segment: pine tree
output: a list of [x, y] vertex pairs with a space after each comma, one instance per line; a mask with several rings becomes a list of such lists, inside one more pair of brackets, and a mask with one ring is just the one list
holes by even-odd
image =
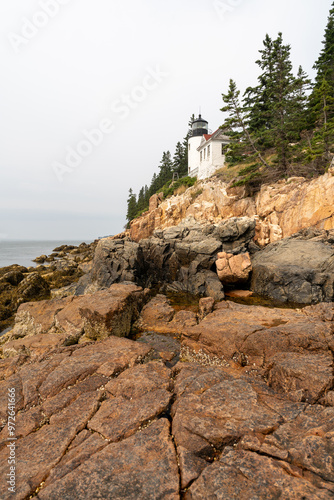
[[222, 94], [223, 101], [227, 104], [221, 110], [221, 111], [230, 113], [224, 122], [223, 127], [230, 131], [231, 142], [230, 155], [234, 161], [240, 160], [247, 150], [250, 150], [255, 157], [260, 160], [264, 166], [268, 167], [268, 165], [258, 149], [254, 140], [252, 137], [250, 132], [247, 127], [246, 122], [247, 116], [245, 110], [240, 101], [240, 92], [237, 88], [236, 84], [231, 78], [227, 94]]
[[177, 142], [176, 148], [173, 159], [172, 166], [173, 172], [177, 172], [179, 176], [180, 177], [181, 177], [187, 173], [187, 150], [181, 142]]
[[[162, 159], [159, 166], [159, 174], [154, 173], [149, 187], [146, 185], [141, 188], [138, 195], [138, 200], [131, 188], [129, 191], [129, 196], [127, 202], [128, 206], [127, 211], [127, 215], [128, 227], [130, 221], [134, 218], [141, 212], [149, 208], [149, 200], [152, 195], [160, 191], [168, 181], [172, 181], [173, 173], [176, 170], [181, 177], [187, 174], [188, 166], [188, 140], [191, 131], [189, 129], [187, 135], [182, 142], [184, 143], [178, 142], [173, 160], [169, 151], [163, 153]], [[193, 114], [188, 124], [190, 129], [195, 118]]]
[[294, 105], [292, 111], [292, 116], [291, 116], [295, 131], [295, 140], [300, 140], [300, 136], [301, 132], [306, 130], [308, 123], [308, 110], [307, 106], [308, 102], [308, 98], [307, 94], [311, 87], [311, 81], [306, 74], [301, 66], [299, 66], [297, 77], [295, 81], [294, 101]]
[[[264, 49], [260, 51], [262, 57], [257, 62], [263, 72], [259, 78], [259, 86], [253, 89], [247, 89], [246, 102], [249, 114], [248, 123], [250, 130], [255, 132], [258, 137], [258, 143], [264, 148], [275, 147], [278, 160], [278, 166], [276, 171], [286, 175], [288, 171], [290, 155], [289, 144], [296, 136], [296, 127], [295, 116], [301, 107], [306, 77], [300, 69], [299, 78], [295, 78], [292, 72], [292, 64], [290, 58], [291, 46], [283, 44], [282, 33], [279, 33], [277, 39], [273, 40], [267, 35], [264, 41]], [[258, 127], [257, 132], [254, 130]]]
[[156, 193], [157, 189], [157, 175], [155, 172], [152, 177], [151, 183], [149, 189], [149, 196], [151, 196]]
[[260, 66], [262, 73], [258, 78], [258, 85], [255, 87], [248, 87], [245, 92], [244, 97], [244, 107], [247, 114], [247, 126], [251, 134], [257, 135], [258, 144], [265, 149], [273, 145], [266, 136], [266, 131], [270, 129], [272, 125], [271, 104], [272, 97], [271, 88], [271, 83], [273, 79], [274, 63], [273, 59], [274, 43], [267, 33], [263, 43], [264, 49], [259, 51], [261, 58], [255, 62]]
[[149, 190], [147, 185], [145, 185], [144, 188], [144, 195], [145, 207], [148, 207], [149, 205], [149, 198], [150, 200]]
[[278, 162], [283, 174], [287, 174], [289, 163], [289, 143], [293, 137], [294, 124], [293, 120], [297, 102], [295, 98], [295, 91], [297, 87], [296, 79], [292, 73], [292, 64], [290, 58], [290, 45], [283, 45], [282, 34], [280, 32], [278, 37], [274, 42], [273, 61], [274, 59], [273, 80], [269, 83], [273, 94], [270, 106], [273, 118], [272, 127], [270, 131], [270, 135], [275, 145], [278, 156]]
[[127, 213], [126, 218], [128, 222], [129, 224], [131, 220], [133, 220], [138, 210], [137, 207], [136, 195], [133, 192], [132, 188], [129, 189], [129, 194], [127, 202]]
[[[323, 42], [323, 48], [321, 51], [317, 61], [315, 62], [314, 67], [317, 71], [314, 88], [309, 100], [310, 120], [309, 118], [310, 127], [314, 126], [317, 119], [317, 113], [320, 103], [319, 90], [322, 85], [324, 80], [326, 81], [329, 87], [331, 96], [334, 96], [334, 2], [333, 2], [329, 15]], [[328, 119], [334, 117], [334, 110], [329, 113]]]
[[181, 167], [181, 171], [179, 173], [180, 176], [186, 176], [188, 173], [188, 150], [189, 152], [188, 145], [188, 141], [192, 134], [192, 125], [195, 120], [195, 116], [193, 113], [189, 120], [188, 125], [188, 130], [186, 135], [183, 140], [182, 144], [184, 153], [183, 162]]
[[137, 212], [138, 212], [142, 211], [145, 207], [145, 200], [144, 187], [142, 187], [139, 192], [138, 196], [137, 205]]
[[168, 181], [172, 179], [172, 167], [173, 165], [170, 151], [168, 151], [163, 153], [162, 159], [159, 166], [160, 172], [159, 170], [158, 179], [158, 189], [159, 189]]
[[334, 141], [334, 98], [332, 88], [324, 76], [321, 86], [314, 88], [314, 96], [318, 104], [314, 108], [314, 115], [316, 119], [316, 128], [315, 128], [311, 146], [311, 154], [312, 160], [323, 158], [327, 162], [332, 159], [332, 152]]
[[324, 47], [320, 53], [319, 57], [314, 66], [317, 71], [317, 75], [315, 79], [316, 83], [315, 88], [319, 88], [321, 86], [324, 78], [328, 83], [334, 95], [334, 1], [332, 7], [329, 14], [327, 26], [325, 30], [325, 37], [323, 43]]
[[190, 133], [192, 129], [192, 125], [195, 120], [195, 114], [192, 114], [188, 122], [188, 133]]

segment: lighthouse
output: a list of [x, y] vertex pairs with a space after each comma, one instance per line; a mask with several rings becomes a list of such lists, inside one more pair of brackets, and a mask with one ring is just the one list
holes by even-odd
[[200, 113], [199, 117], [193, 121], [191, 131], [191, 135], [188, 141], [188, 172], [189, 176], [192, 172], [194, 176], [195, 176], [199, 169], [200, 165], [200, 156], [197, 149], [201, 145], [202, 139], [208, 132], [208, 122], [202, 118]]
[[218, 128], [213, 134], [209, 134], [208, 122], [199, 113], [199, 117], [192, 122], [191, 135], [188, 140], [188, 175], [200, 179], [204, 179], [213, 175], [218, 169], [223, 167], [225, 163], [225, 156], [231, 139], [223, 133], [222, 129]]

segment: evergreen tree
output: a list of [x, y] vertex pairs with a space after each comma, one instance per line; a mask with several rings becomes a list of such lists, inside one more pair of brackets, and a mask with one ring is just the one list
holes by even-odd
[[188, 150], [189, 152], [188, 145], [188, 141], [191, 136], [192, 132], [192, 125], [195, 120], [195, 116], [193, 113], [189, 120], [188, 125], [188, 130], [186, 135], [183, 140], [182, 144], [184, 153], [183, 160], [180, 170], [179, 175], [182, 176], [186, 176], [188, 173]]
[[257, 136], [259, 146], [262, 146], [264, 149], [273, 145], [266, 136], [266, 131], [270, 129], [272, 125], [271, 105], [272, 97], [272, 93], [271, 84], [273, 80], [273, 76], [274, 66], [273, 61], [274, 43], [267, 33], [263, 43], [264, 49], [259, 51], [261, 58], [255, 62], [259, 65], [263, 72], [258, 78], [258, 85], [255, 87], [248, 87], [244, 95], [244, 106], [247, 113], [247, 126], [251, 134], [253, 134]]
[[137, 207], [137, 212], [138, 212], [142, 211], [145, 207], [145, 200], [144, 187], [142, 187], [139, 192], [138, 196]]
[[234, 161], [241, 160], [244, 154], [250, 151], [264, 166], [268, 167], [268, 165], [261, 154], [256, 145], [255, 141], [252, 137], [250, 132], [247, 127], [246, 122], [247, 116], [244, 108], [240, 101], [240, 92], [237, 88], [236, 84], [231, 78], [227, 94], [222, 94], [223, 101], [227, 104], [221, 110], [221, 111], [230, 113], [222, 126], [227, 129], [231, 138], [230, 155]]
[[292, 64], [290, 58], [290, 45], [283, 45], [282, 35], [280, 32], [278, 37], [274, 42], [273, 61], [274, 59], [273, 80], [269, 83], [273, 93], [273, 97], [271, 101], [270, 106], [273, 118], [273, 122], [270, 134], [276, 148], [279, 164], [283, 173], [286, 174], [288, 170], [289, 160], [289, 143], [293, 138], [294, 124], [293, 120], [297, 104], [295, 97], [295, 92], [298, 85], [295, 78], [292, 73]]
[[148, 207], [149, 205], [149, 198], [150, 198], [148, 186], [146, 184], [144, 187], [144, 195], [145, 207]]
[[[191, 131], [189, 129], [187, 135], [182, 142], [177, 143], [175, 154], [172, 161], [171, 154], [169, 151], [163, 153], [162, 159], [159, 166], [159, 174], [154, 173], [149, 187], [146, 185], [141, 188], [138, 195], [138, 200], [131, 188], [129, 191], [129, 196], [127, 201], [128, 207], [126, 216], [128, 223], [136, 217], [141, 212], [148, 209], [150, 197], [161, 190], [165, 184], [172, 180], [173, 172], [177, 171], [180, 177], [181, 177], [187, 174], [188, 166], [188, 140]], [[195, 118], [193, 114], [188, 124], [190, 128]]]
[[306, 74], [301, 66], [299, 66], [297, 77], [295, 81], [295, 86], [294, 105], [292, 111], [292, 116], [291, 118], [294, 125], [295, 133], [295, 140], [300, 140], [300, 136], [301, 132], [306, 130], [308, 123], [308, 98], [307, 94], [311, 87], [311, 81]]
[[157, 189], [157, 175], [155, 172], [152, 177], [152, 178], [149, 190], [149, 196], [151, 196], [156, 193]]
[[192, 129], [192, 125], [195, 120], [195, 116], [193, 113], [188, 122], [188, 134], [190, 134]]
[[[314, 126], [317, 119], [317, 112], [319, 108], [321, 98], [319, 94], [319, 90], [322, 85], [324, 80], [326, 81], [329, 87], [331, 96], [334, 96], [334, 2], [333, 3], [329, 15], [323, 42], [323, 48], [321, 51], [317, 61], [315, 62], [314, 67], [317, 71], [314, 88], [309, 100], [310, 118], [310, 127]], [[334, 110], [329, 113], [329, 119], [334, 115]]]
[[137, 207], [136, 195], [133, 192], [132, 188], [129, 189], [129, 194], [127, 202], [127, 213], [126, 218], [128, 222], [129, 223], [135, 216], [138, 210]]
[[285, 175], [288, 171], [290, 155], [289, 143], [296, 138], [297, 125], [295, 119], [303, 104], [306, 76], [301, 69], [296, 79], [292, 72], [292, 64], [290, 58], [290, 45], [283, 45], [282, 33], [279, 33], [277, 39], [273, 41], [267, 34], [264, 43], [264, 49], [260, 51], [262, 57], [257, 62], [263, 72], [259, 78], [259, 84], [255, 89], [247, 88], [246, 103], [248, 110], [248, 125], [251, 131], [255, 132], [258, 137], [258, 143], [265, 148], [275, 147], [278, 159], [278, 170]]
[[173, 171], [178, 173], [179, 177], [183, 177], [182, 176], [187, 174], [187, 147], [185, 148], [183, 144], [180, 143], [182, 142], [178, 142], [176, 146], [175, 154], [174, 154], [172, 167]]
[[168, 181], [172, 179], [172, 168], [173, 164], [170, 151], [168, 151], [163, 153], [162, 159], [159, 166], [160, 172], [159, 170], [158, 179], [158, 189], [159, 189]]
[[321, 86], [324, 78], [328, 83], [334, 95], [334, 1], [329, 14], [327, 26], [325, 30], [325, 35], [323, 43], [324, 47], [320, 53], [319, 57], [314, 66], [317, 71], [317, 75], [315, 79], [316, 83], [315, 87], [318, 88]]
[[314, 115], [316, 119], [316, 126], [312, 139], [310, 151], [312, 160], [321, 159], [328, 163], [328, 161], [332, 159], [332, 152], [334, 141], [334, 98], [331, 86], [324, 77], [320, 86], [314, 89], [314, 96], [318, 104], [314, 108]]

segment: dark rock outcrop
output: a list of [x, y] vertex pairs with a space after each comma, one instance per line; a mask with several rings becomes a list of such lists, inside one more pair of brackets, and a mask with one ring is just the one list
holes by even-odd
[[96, 283], [98, 287], [109, 287], [114, 283], [125, 282], [123, 281], [140, 282], [140, 274], [143, 268], [143, 262], [142, 253], [139, 244], [123, 239], [104, 238], [100, 241], [97, 246], [94, 257], [92, 270], [90, 274], [91, 280]]
[[44, 278], [37, 273], [31, 273], [19, 283], [17, 290], [18, 304], [32, 300], [32, 299], [39, 300], [47, 298], [50, 296], [50, 288], [48, 284]]
[[334, 246], [321, 240], [307, 239], [301, 238], [289, 238], [269, 245], [263, 250], [255, 254], [252, 259], [253, 272], [252, 276], [251, 289], [258, 294], [284, 302], [292, 302], [306, 304], [321, 302], [331, 302], [334, 298]]
[[[230, 219], [217, 225], [208, 224], [204, 225], [191, 221], [186, 221], [177, 226], [155, 231], [151, 238], [144, 239], [137, 243], [122, 239], [117, 240], [110, 238], [102, 240], [97, 247], [90, 276], [91, 282], [99, 288], [108, 287], [114, 282], [132, 281], [142, 286], [149, 286], [164, 285], [164, 289], [186, 292], [202, 296], [210, 296], [218, 300], [224, 298], [223, 287], [216, 274], [215, 263], [219, 252], [224, 251], [234, 254], [245, 252], [255, 233], [255, 220], [245, 217]], [[83, 292], [85, 287], [90, 291], [86, 277], [78, 287], [79, 293]]]

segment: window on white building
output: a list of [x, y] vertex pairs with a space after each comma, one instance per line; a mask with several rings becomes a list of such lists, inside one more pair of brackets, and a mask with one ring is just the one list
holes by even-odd
[[221, 150], [221, 154], [224, 155], [226, 154], [228, 148], [228, 144], [226, 144], [222, 143], [221, 146], [222, 146]]
[[200, 152], [200, 160], [202, 163], [202, 152]]
[[210, 145], [208, 145], [207, 150], [207, 155], [209, 159], [210, 156]]

